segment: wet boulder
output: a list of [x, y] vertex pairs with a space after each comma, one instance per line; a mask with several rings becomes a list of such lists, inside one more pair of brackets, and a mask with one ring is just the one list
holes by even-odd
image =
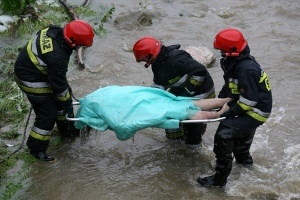
[[187, 46], [189, 47], [183, 48], [183, 49], [190, 54], [196, 60], [202, 64], [206, 67], [208, 67], [215, 61], [215, 57], [212, 51], [206, 47]]

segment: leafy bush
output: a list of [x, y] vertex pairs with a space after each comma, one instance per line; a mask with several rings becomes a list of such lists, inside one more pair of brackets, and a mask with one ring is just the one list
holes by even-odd
[[4, 0], [0, 1], [0, 7], [5, 15], [6, 14], [18, 15], [22, 14], [28, 4], [34, 3], [37, 1], [35, 0]]

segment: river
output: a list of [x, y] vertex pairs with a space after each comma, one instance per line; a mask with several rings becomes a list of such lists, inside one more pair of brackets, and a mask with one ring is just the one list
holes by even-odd
[[[273, 94], [273, 108], [271, 116], [266, 123], [258, 128], [251, 148], [254, 164], [252, 168], [244, 168], [235, 164], [225, 188], [202, 188], [196, 181], [200, 175], [211, 175], [214, 171], [215, 159], [213, 151], [213, 138], [218, 123], [210, 123], [203, 139], [202, 149], [193, 150], [187, 149], [184, 143], [167, 140], [162, 129], [149, 128], [138, 132], [132, 140], [120, 142], [110, 130], [103, 133], [93, 131], [90, 138], [82, 142], [79, 138], [50, 153], [57, 158], [55, 163], [38, 162], [33, 165], [25, 190], [19, 194], [18, 199], [47, 200], [62, 199], [66, 200], [97, 199], [105, 200], [164, 199], [179, 199], [183, 200], [194, 199], [300, 199], [300, 116], [299, 112], [300, 60], [300, 0], [208, 0], [120, 0], [116, 1], [106, 0], [103, 4], [110, 6], [113, 2], [116, 9], [112, 16], [112, 20], [104, 24], [108, 34], [102, 38], [96, 35], [93, 47], [84, 50], [84, 59], [87, 65], [85, 70], [76, 70], [76, 63], [69, 72], [68, 77], [76, 97], [82, 97], [100, 87], [111, 85], [151, 85], [152, 81], [151, 69], [145, 69], [141, 63], [136, 63], [134, 56], [130, 50], [135, 41], [141, 37], [151, 35], [161, 39], [165, 45], [180, 44], [184, 47], [191, 46], [205, 46], [213, 51], [217, 60], [209, 70], [215, 82], [217, 93], [223, 84], [222, 71], [218, 62], [220, 55], [212, 46], [215, 34], [223, 28], [236, 27], [244, 33], [253, 55], [268, 74]], [[152, 26], [130, 27], [130, 23], [136, 17], [133, 13], [142, 9], [152, 13]], [[122, 13], [126, 13], [129, 20], [117, 25], [113, 22]], [[100, 1], [93, 0], [90, 5], [96, 9], [100, 9]], [[76, 0], [71, 3], [78, 3], [82, 1]], [[120, 97], [121, 102], [125, 100]]]

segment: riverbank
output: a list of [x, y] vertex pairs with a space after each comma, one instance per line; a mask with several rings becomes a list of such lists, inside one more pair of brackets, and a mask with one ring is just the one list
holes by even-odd
[[[38, 1], [34, 6], [35, 13], [25, 13], [20, 17], [3, 14], [0, 9], [0, 33], [2, 45], [0, 49], [0, 60], [1, 64], [0, 69], [0, 94], [1, 98], [0, 103], [0, 178], [0, 199], [10, 199], [19, 191], [25, 188], [29, 185], [28, 175], [31, 169], [31, 165], [38, 161], [30, 155], [26, 146], [26, 142], [28, 135], [28, 131], [32, 124], [35, 117], [34, 112], [30, 110], [30, 105], [25, 96], [20, 90], [13, 80], [13, 66], [19, 51], [26, 43], [36, 31], [51, 24], [63, 26], [66, 23], [71, 20], [65, 8], [56, 1]], [[104, 23], [109, 19], [114, 9], [113, 5], [110, 7], [104, 5], [101, 13], [96, 12], [87, 5], [85, 7], [79, 6], [74, 6], [74, 11], [83, 19], [98, 21], [102, 23], [92, 25], [96, 34], [105, 35]], [[65, 141], [54, 132], [52, 133], [55, 135], [51, 140], [49, 150], [59, 149]]]

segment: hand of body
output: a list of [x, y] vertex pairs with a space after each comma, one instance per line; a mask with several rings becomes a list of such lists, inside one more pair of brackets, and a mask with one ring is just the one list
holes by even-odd
[[[190, 118], [194, 120], [209, 119], [219, 118], [222, 114], [229, 110], [231, 108], [226, 104], [232, 99], [228, 98], [217, 98], [213, 99], [202, 99], [198, 101], [194, 101], [194, 105], [200, 107], [201, 109], [202, 110], [194, 114], [194, 115]], [[218, 111], [209, 111], [216, 108], [220, 108], [220, 107], [222, 108]]]

